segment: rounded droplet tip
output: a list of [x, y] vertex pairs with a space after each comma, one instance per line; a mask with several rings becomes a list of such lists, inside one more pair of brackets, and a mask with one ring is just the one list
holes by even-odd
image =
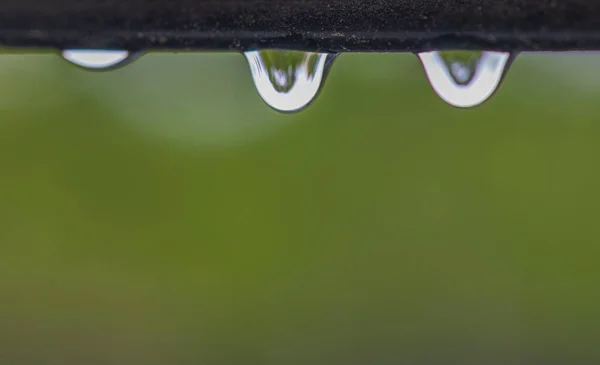
[[314, 101], [322, 87], [331, 63], [335, 55], [324, 53], [316, 53], [297, 51], [264, 50], [244, 52], [249, 64], [253, 80], [259, 94], [264, 101], [275, 110], [285, 113], [290, 113], [302, 110]]
[[82, 49], [71, 49], [62, 51], [62, 57], [66, 60], [80, 67], [91, 70], [107, 70], [122, 66], [136, 57], [136, 54], [123, 50], [104, 50]]
[[439, 96], [450, 105], [462, 108], [469, 108], [482, 104], [492, 96], [499, 86], [510, 64], [511, 54], [506, 52], [480, 51], [436, 51], [419, 53], [419, 56], [431, 85]]

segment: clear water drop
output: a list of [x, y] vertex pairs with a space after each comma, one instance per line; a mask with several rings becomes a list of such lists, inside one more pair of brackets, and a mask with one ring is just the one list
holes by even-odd
[[418, 55], [423, 65], [430, 83], [438, 95], [445, 101], [454, 106], [463, 108], [474, 107], [486, 101], [496, 91], [508, 69], [513, 58], [510, 53], [504, 52], [482, 51], [435, 51], [433, 52], [423, 52]]
[[269, 106], [281, 112], [296, 112], [305, 108], [314, 100], [321, 89], [336, 54], [303, 52], [299, 51], [263, 50], [259, 51], [250, 51], [245, 53], [255, 85], [261, 97]]
[[109, 70], [125, 64], [134, 59], [137, 55], [128, 51], [122, 50], [102, 50], [80, 49], [72, 49], [62, 51], [62, 57], [68, 61], [81, 67], [92, 70]]

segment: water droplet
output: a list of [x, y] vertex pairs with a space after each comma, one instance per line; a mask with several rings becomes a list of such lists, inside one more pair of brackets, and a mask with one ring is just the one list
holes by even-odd
[[249, 63], [255, 85], [260, 95], [269, 106], [281, 112], [293, 112], [301, 110], [308, 106], [316, 97], [322, 86], [333, 61], [337, 54], [315, 53], [297, 51], [263, 50], [246, 52], [245, 55]]
[[122, 50], [98, 50], [78, 49], [76, 50], [64, 50], [62, 53], [63, 58], [72, 63], [87, 69], [94, 70], [107, 70], [122, 66], [136, 58], [137, 54]]
[[422, 63], [431, 85], [439, 96], [448, 103], [454, 106], [464, 108], [476, 106], [486, 101], [497, 89], [508, 69], [513, 58], [510, 53], [487, 51], [437, 51], [433, 52], [424, 52], [419, 54]]

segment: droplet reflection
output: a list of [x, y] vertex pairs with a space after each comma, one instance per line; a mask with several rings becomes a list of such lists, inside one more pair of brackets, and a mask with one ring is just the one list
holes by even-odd
[[448, 103], [454, 106], [464, 108], [476, 106], [486, 101], [497, 89], [510, 65], [511, 54], [506, 52], [478, 51], [437, 51], [433, 52], [424, 52], [419, 54], [422, 63], [431, 85], [439, 96]]
[[314, 53], [298, 51], [264, 50], [246, 52], [245, 55], [249, 63], [254, 83], [262, 99], [271, 107], [282, 112], [293, 112], [301, 110], [309, 105], [319, 93], [336, 54]]
[[105, 70], [112, 69], [118, 66], [122, 66], [127, 62], [133, 59], [136, 55], [128, 51], [120, 50], [65, 50], [61, 53], [63, 58], [72, 63], [87, 69], [100, 70]]

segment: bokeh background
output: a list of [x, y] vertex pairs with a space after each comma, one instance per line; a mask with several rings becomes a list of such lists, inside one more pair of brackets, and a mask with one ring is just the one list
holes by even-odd
[[523, 54], [514, 64], [499, 92], [484, 106], [462, 111], [446, 105], [431, 89], [416, 57], [405, 54], [351, 54], [339, 57], [318, 100], [303, 113], [282, 116], [266, 106], [255, 91], [244, 58], [238, 54], [147, 54], [128, 67], [107, 73], [86, 72], [51, 54], [0, 55], [0, 364], [54, 364], [361, 365], [372, 364], [600, 364], [599, 240], [600, 173], [596, 170], [600, 156], [599, 54]]

